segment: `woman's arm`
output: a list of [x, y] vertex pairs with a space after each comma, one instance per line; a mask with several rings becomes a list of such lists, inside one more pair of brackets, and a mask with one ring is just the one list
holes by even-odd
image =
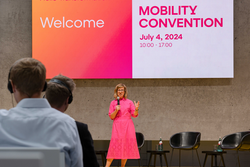
[[134, 114], [134, 116], [137, 116], [138, 114], [138, 110], [140, 109], [135, 109]]
[[137, 117], [138, 115], [139, 107], [140, 103], [139, 100], [136, 104], [135, 100], [133, 105], [133, 102], [131, 102], [131, 108], [132, 106], [131, 110], [132, 112], [131, 113], [132, 117]]
[[109, 115], [112, 120], [116, 117], [117, 114], [120, 109], [120, 105], [117, 105], [115, 111], [113, 112]]

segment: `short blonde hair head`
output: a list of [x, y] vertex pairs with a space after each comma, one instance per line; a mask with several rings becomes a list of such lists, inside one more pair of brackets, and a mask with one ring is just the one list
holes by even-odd
[[117, 99], [117, 95], [118, 97], [117, 92], [119, 88], [124, 88], [124, 98], [127, 99], [128, 93], [127, 89], [125, 84], [121, 83], [120, 83], [117, 85], [116, 86], [114, 90], [114, 98]]

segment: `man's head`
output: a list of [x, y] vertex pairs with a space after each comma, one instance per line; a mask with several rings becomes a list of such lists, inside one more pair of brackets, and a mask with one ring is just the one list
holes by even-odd
[[39, 98], [43, 90], [46, 89], [46, 80], [45, 82], [46, 76], [46, 70], [44, 65], [39, 61], [35, 59], [31, 58], [22, 58], [14, 63], [11, 68], [9, 73], [8, 80], [8, 88], [11, 93], [14, 93], [14, 96], [17, 102], [18, 102], [24, 98]]
[[73, 80], [67, 77], [60, 74], [51, 79], [48, 83], [48, 84], [45, 96], [49, 102], [52, 107], [57, 109], [62, 112], [65, 112], [68, 106], [73, 99], [72, 92], [75, 88], [75, 84]]

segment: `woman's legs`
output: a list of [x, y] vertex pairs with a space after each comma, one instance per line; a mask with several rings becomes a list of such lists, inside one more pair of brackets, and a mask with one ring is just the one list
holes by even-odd
[[125, 167], [126, 161], [127, 163], [127, 159], [121, 159], [121, 167]]
[[[104, 167], [110, 167], [111, 163], [112, 163], [113, 159], [107, 159], [106, 166]], [[125, 165], [127, 161], [127, 159], [121, 159], [121, 167], [125, 167]]]
[[110, 167], [111, 163], [112, 163], [113, 159], [107, 159], [106, 166], [104, 167]]

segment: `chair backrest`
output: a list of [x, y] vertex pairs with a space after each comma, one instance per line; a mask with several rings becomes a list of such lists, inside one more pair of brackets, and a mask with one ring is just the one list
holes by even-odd
[[35, 152], [2, 152], [1, 150], [0, 155], [0, 166], [3, 167], [44, 167], [43, 162], [43, 156], [41, 153]]
[[239, 150], [250, 150], [250, 133], [247, 134], [242, 137], [242, 140], [240, 145]]
[[[243, 132], [239, 132], [227, 135], [222, 138], [221, 147], [222, 149], [226, 149], [235, 150], [239, 149], [241, 146], [242, 141], [246, 135], [250, 134], [250, 132], [249, 131], [245, 131]], [[245, 142], [247, 141], [248, 137], [246, 137]]]
[[141, 133], [140, 132], [136, 132], [136, 134], [137, 144], [139, 149], [143, 147], [144, 143], [144, 135]]
[[198, 148], [200, 144], [200, 140], [201, 134], [200, 132], [180, 132], [175, 134], [170, 138], [170, 142], [169, 143], [172, 148], [181, 149], [198, 149]]
[[33, 164], [33, 166], [44, 167], [65, 167], [65, 159], [64, 154], [62, 151], [61, 153], [59, 148], [43, 148], [23, 147], [0, 147], [0, 166], [2, 167], [4, 163], [5, 164], [6, 164], [10, 167], [11, 165], [15, 165], [16, 163], [20, 163], [17, 166], [23, 167], [22, 164], [26, 167], [27, 165], [25, 164]]

